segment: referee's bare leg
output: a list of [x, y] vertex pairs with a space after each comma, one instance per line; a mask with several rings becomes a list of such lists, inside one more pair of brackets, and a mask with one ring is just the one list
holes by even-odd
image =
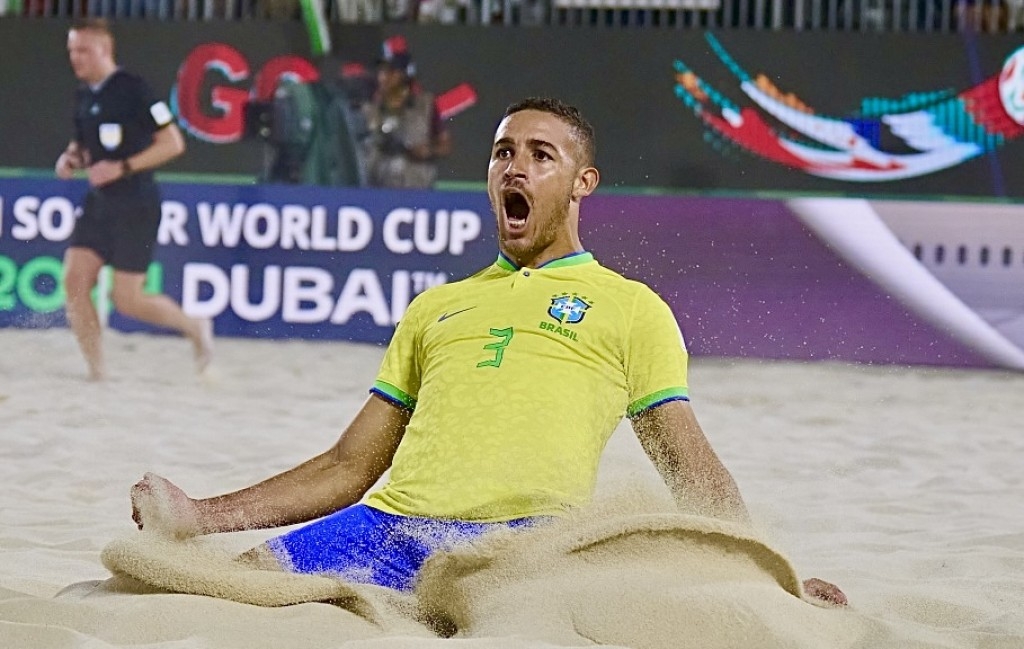
[[[90, 248], [68, 247], [64, 259], [65, 289], [67, 296], [66, 310], [68, 321], [87, 363], [90, 380], [103, 380], [106, 372], [101, 340], [102, 331], [98, 315], [90, 293], [96, 285], [104, 262], [100, 256]], [[198, 372], [204, 371], [211, 361], [213, 354], [213, 329], [211, 320], [191, 318], [185, 315], [178, 304], [163, 294], [148, 294], [143, 291], [145, 274], [115, 270], [112, 295], [115, 308], [124, 315], [178, 331], [192, 341]]]
[[91, 249], [79, 247], [68, 247], [64, 259], [64, 281], [67, 298], [66, 303], [66, 312], [68, 323], [74, 334], [87, 363], [90, 380], [102, 380], [105, 376], [105, 367], [102, 350], [100, 321], [91, 297], [91, 291], [97, 284], [99, 273], [104, 263], [101, 257]]
[[208, 319], [192, 318], [186, 315], [177, 302], [162, 294], [145, 293], [144, 289], [145, 273], [119, 270], [115, 269], [113, 275], [112, 299], [115, 309], [123, 315], [163, 327], [178, 331], [192, 341], [197, 369], [201, 374], [212, 361], [213, 351], [213, 333], [212, 322]]

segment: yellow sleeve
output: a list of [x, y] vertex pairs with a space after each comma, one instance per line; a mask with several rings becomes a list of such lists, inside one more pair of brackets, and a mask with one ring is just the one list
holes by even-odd
[[632, 417], [649, 408], [671, 400], [688, 400], [687, 368], [688, 356], [682, 334], [671, 308], [651, 289], [640, 291], [635, 301], [625, 348], [625, 365], [629, 402], [627, 416]]
[[421, 381], [420, 347], [421, 319], [417, 316], [423, 312], [418, 306], [422, 301], [422, 294], [413, 299], [399, 323], [388, 346], [380, 369], [371, 391], [400, 406], [413, 411], [415, 407]]

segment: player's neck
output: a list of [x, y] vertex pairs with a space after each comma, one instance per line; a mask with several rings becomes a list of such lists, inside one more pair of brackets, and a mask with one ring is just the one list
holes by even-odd
[[500, 253], [520, 268], [539, 268], [552, 261], [585, 251], [580, 241], [577, 239], [573, 241], [550, 246], [541, 251], [534, 252], [509, 250], [503, 246], [499, 246]]

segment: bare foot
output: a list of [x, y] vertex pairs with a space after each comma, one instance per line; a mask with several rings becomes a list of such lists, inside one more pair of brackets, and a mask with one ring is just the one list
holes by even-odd
[[103, 382], [108, 378], [105, 360], [101, 354], [96, 354], [95, 357], [86, 358], [86, 362], [88, 371], [87, 380], [91, 382]]
[[192, 338], [196, 366], [198, 374], [203, 374], [212, 361], [214, 353], [214, 332], [212, 319], [202, 319], [197, 321], [197, 327], [195, 335]]
[[846, 595], [835, 585], [820, 579], [814, 578], [803, 581], [803, 586], [805, 594], [827, 604], [835, 606], [846, 606], [848, 603]]
[[195, 536], [201, 533], [201, 527], [195, 502], [173, 483], [153, 473], [146, 473], [142, 479], [131, 488], [132, 517], [140, 530], [148, 530], [181, 539]]

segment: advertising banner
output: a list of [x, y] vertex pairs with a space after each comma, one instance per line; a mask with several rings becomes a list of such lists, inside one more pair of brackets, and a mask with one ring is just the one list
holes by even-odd
[[[884, 34], [691, 29], [511, 28], [400, 25], [370, 26], [331, 24], [332, 57], [313, 57], [301, 24], [192, 23], [147, 23], [118, 26], [118, 57], [127, 68], [140, 72], [167, 99], [189, 139], [187, 152], [168, 171], [259, 176], [271, 152], [245, 108], [270, 99], [279, 80], [359, 81], [359, 93], [372, 91], [375, 61], [385, 39], [400, 37], [409, 45], [418, 86], [437, 95], [453, 138], [453, 153], [439, 161], [439, 181], [449, 187], [481, 182], [494, 127], [508, 104], [531, 95], [553, 95], [580, 106], [596, 127], [598, 162], [606, 187], [696, 192], [773, 192], [884, 198], [1024, 196], [1024, 40], [1017, 34]], [[71, 133], [71, 98], [75, 82], [65, 58], [65, 26], [55, 21], [0, 21], [5, 57], [33, 65], [0, 66], [0, 167], [50, 169]]]
[[[322, 191], [311, 188], [263, 186], [206, 186], [169, 184], [165, 186], [158, 246], [146, 285], [179, 300], [187, 314], [213, 318], [218, 335], [272, 338], [307, 338], [386, 342], [411, 299], [428, 287], [468, 275], [496, 258], [492, 218], [483, 193], [384, 192], [372, 190]], [[86, 188], [82, 182], [0, 180], [0, 326], [34, 327], [64, 324], [60, 260]], [[110, 325], [126, 331], [143, 327], [113, 313]], [[104, 294], [95, 298], [110, 312]]]
[[[607, 267], [651, 285], [672, 307], [693, 355], [986, 367], [1024, 368], [1024, 205], [880, 201], [834, 198], [758, 199], [642, 196], [598, 192], [584, 201], [580, 230], [583, 243]], [[159, 244], [146, 284], [180, 301], [187, 313], [213, 318], [217, 335], [271, 338], [303, 338], [387, 342], [411, 299], [429, 287], [461, 279], [494, 261], [497, 253], [493, 219], [484, 192], [387, 191], [275, 186], [220, 186], [165, 184]], [[85, 186], [80, 182], [0, 180], [0, 327], [47, 327], [64, 325], [61, 260]], [[132, 331], [143, 327], [112, 312], [102, 290], [94, 296], [112, 327]]]

